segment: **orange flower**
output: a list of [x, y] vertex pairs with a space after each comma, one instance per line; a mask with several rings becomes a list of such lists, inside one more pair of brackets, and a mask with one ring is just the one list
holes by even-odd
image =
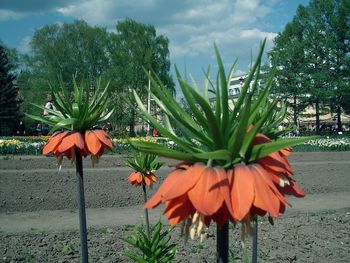
[[[290, 165], [287, 159], [291, 152], [291, 148], [286, 148], [280, 151], [267, 155], [267, 156], [257, 160], [256, 162], [260, 164], [268, 173], [271, 177], [274, 183], [282, 194], [293, 195], [297, 197], [301, 197], [306, 196], [296, 183], [291, 177], [293, 173]], [[271, 140], [266, 136], [262, 134], [257, 134], [253, 141], [254, 145], [271, 142]]]
[[75, 150], [78, 150], [82, 156], [87, 156], [87, 152], [85, 148], [85, 144], [82, 135], [78, 132], [62, 131], [64, 132], [57, 132], [53, 134], [45, 145], [43, 149], [43, 154], [53, 153], [59, 160], [59, 163], [61, 163], [64, 154], [69, 159], [75, 160]]
[[[286, 148], [277, 152], [272, 153], [256, 161], [266, 168], [278, 173], [290, 176], [292, 173], [291, 167], [286, 157], [290, 154], [291, 150], [290, 148]], [[263, 134], [257, 134], [252, 143], [253, 145], [257, 145], [265, 143], [271, 142], [272, 140]]]
[[279, 191], [273, 182], [271, 177], [267, 171], [259, 164], [255, 164], [247, 165], [239, 164], [234, 166], [234, 168], [228, 171], [228, 175], [231, 187], [231, 199], [234, 218], [241, 221], [247, 216], [252, 215], [259, 215], [263, 216], [268, 213], [275, 217], [278, 217], [280, 213], [284, 211], [285, 206], [288, 202]]
[[85, 141], [87, 150], [91, 153], [92, 165], [94, 166], [95, 163], [98, 162], [99, 158], [103, 153], [105, 149], [112, 150], [113, 148], [113, 144], [106, 131], [102, 130], [88, 130], [86, 131], [85, 132]]
[[113, 144], [106, 131], [102, 130], [94, 130], [90, 131], [88, 130], [86, 131], [85, 132], [85, 140], [86, 146], [88, 150], [92, 155], [97, 156], [101, 156], [103, 153], [105, 149], [112, 150], [113, 148]]
[[150, 183], [155, 183], [157, 182], [156, 177], [153, 173], [145, 174], [147, 175], [142, 175], [142, 173], [138, 172], [134, 172], [130, 174], [128, 178], [129, 182], [133, 185], [139, 186], [141, 185], [145, 185], [149, 186], [152, 184]]
[[153, 197], [145, 204], [144, 208], [153, 208], [157, 206], [161, 203], [165, 203], [165, 209], [164, 213], [168, 218], [171, 225], [175, 225], [187, 219], [187, 224], [195, 224], [191, 231], [191, 236], [193, 239], [195, 231], [202, 238], [204, 224], [209, 226], [211, 220], [214, 220], [220, 228], [232, 215], [229, 186], [229, 182], [225, 170], [218, 167], [208, 167], [201, 163], [195, 163], [194, 165], [180, 164], [165, 180]]

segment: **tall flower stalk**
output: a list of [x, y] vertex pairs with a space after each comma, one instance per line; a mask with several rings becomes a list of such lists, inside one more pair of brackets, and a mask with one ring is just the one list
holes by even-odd
[[88, 257], [87, 234], [84, 189], [83, 161], [82, 157], [92, 156], [91, 157], [93, 167], [104, 151], [113, 149], [113, 143], [104, 130], [97, 129], [93, 128], [98, 124], [107, 120], [113, 111], [107, 109], [109, 100], [108, 85], [103, 89], [99, 80], [96, 85], [97, 87], [95, 94], [91, 94], [89, 84], [82, 82], [79, 86], [73, 78], [73, 91], [71, 95], [62, 82], [59, 90], [51, 87], [52, 98], [57, 110], [47, 109], [44, 107], [33, 104], [37, 107], [47, 111], [49, 114], [43, 117], [26, 114], [29, 117], [44, 123], [52, 127], [50, 131], [51, 136], [43, 149], [43, 154], [47, 154], [51, 153], [55, 155], [61, 168], [64, 155], [76, 165], [77, 185], [77, 199], [79, 211], [81, 253], [82, 263], [88, 263]]
[[[188, 84], [176, 68], [177, 77], [185, 99], [189, 107], [186, 112], [156, 76], [148, 74], [152, 84], [151, 97], [162, 111], [164, 115], [162, 124], [148, 112], [135, 91], [134, 96], [143, 117], [163, 135], [175, 142], [179, 150], [171, 149], [152, 142], [131, 142], [133, 147], [142, 152], [163, 156], [181, 161], [165, 180], [153, 197], [145, 204], [145, 208], [153, 208], [164, 202], [165, 208], [164, 213], [168, 218], [171, 225], [182, 224], [187, 236], [199, 236], [201, 240], [205, 237], [204, 226], [209, 226], [212, 220], [217, 223], [217, 262], [228, 263], [228, 222], [241, 222], [243, 235], [252, 234], [252, 220], [256, 215], [278, 217], [289, 203], [285, 196], [290, 194], [299, 197], [305, 196], [292, 177], [292, 171], [287, 159], [292, 146], [308, 140], [304, 138], [285, 138], [272, 140], [266, 136], [270, 131], [271, 118], [279, 101], [268, 97], [274, 77], [273, 72], [261, 87], [259, 85], [261, 60], [266, 40], [262, 44], [258, 56], [245, 81], [238, 98], [234, 101], [230, 100], [228, 91], [236, 62], [231, 68], [227, 76], [219, 51], [215, 45], [218, 70], [215, 83], [210, 80], [210, 66], [205, 74], [205, 83], [201, 93], [196, 83]], [[209, 98], [209, 93], [215, 94]], [[283, 118], [279, 118], [278, 125]]]
[[[134, 155], [132, 159], [126, 160], [125, 164], [135, 170], [128, 176], [128, 181], [133, 185], [138, 186], [142, 186], [144, 200], [145, 204], [148, 201], [147, 196], [147, 192], [146, 187], [152, 187], [152, 184], [157, 182], [156, 175], [153, 173], [158, 170], [163, 164], [157, 160], [157, 156], [140, 152]], [[148, 239], [150, 239], [150, 225], [149, 220], [148, 209], [146, 208], [144, 209], [145, 215], [146, 231]]]

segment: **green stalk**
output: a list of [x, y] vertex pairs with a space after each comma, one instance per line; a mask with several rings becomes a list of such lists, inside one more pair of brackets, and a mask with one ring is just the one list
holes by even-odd
[[258, 243], [258, 223], [257, 216], [255, 216], [253, 220], [253, 232], [252, 249], [252, 263], [257, 263], [257, 259]]
[[[143, 210], [145, 211], [145, 215], [146, 229], [147, 236], [150, 241], [150, 233], [149, 220], [148, 209], [146, 208]], [[142, 184], [143, 191], [144, 197], [144, 201], [146, 204], [147, 200], [147, 195], [146, 188], [145, 184]]]
[[80, 237], [81, 253], [81, 257], [82, 263], [88, 263], [88, 255], [87, 236], [86, 217], [85, 206], [84, 187], [83, 166], [82, 161], [82, 157], [78, 151], [76, 149], [76, 165], [77, 185], [78, 191], [77, 195], [77, 199], [79, 211]]
[[230, 223], [226, 223], [220, 230], [217, 225], [217, 253], [216, 251], [217, 257], [217, 263], [228, 263], [228, 254], [229, 248], [228, 250], [229, 236], [229, 229], [228, 224]]

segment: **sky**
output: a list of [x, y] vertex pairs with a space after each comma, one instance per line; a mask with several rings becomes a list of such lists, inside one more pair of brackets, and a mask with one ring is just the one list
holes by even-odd
[[173, 64], [177, 65], [181, 72], [188, 72], [200, 84], [203, 80], [203, 70], [210, 64], [213, 70], [217, 69], [215, 61], [213, 44], [216, 43], [223, 58], [224, 65], [228, 68], [238, 57], [238, 64], [235, 74], [239, 75], [248, 71], [251, 58], [251, 54], [256, 55], [261, 41], [267, 37], [267, 51], [273, 46], [273, 40], [276, 35], [283, 30], [286, 24], [292, 20], [299, 4], [307, 5], [309, 0], [180, 0], [176, 1], [166, 0], [0, 0], [0, 39], [8, 47], [17, 49], [21, 52], [28, 52], [30, 48], [30, 41], [35, 31], [48, 24], [55, 23], [69, 23], [77, 19], [83, 19], [91, 25], [104, 27], [113, 32], [118, 21], [128, 18], [144, 23], [154, 25], [158, 34], [163, 34], [169, 38], [170, 59], [172, 63], [172, 75], [174, 71]]

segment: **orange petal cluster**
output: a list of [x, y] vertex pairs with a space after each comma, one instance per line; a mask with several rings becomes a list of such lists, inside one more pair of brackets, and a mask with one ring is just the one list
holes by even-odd
[[[170, 224], [175, 225], [181, 222], [188, 224], [206, 225], [209, 226], [211, 220], [215, 221], [220, 228], [224, 224], [229, 220], [234, 221], [240, 221], [246, 224], [250, 224], [250, 219], [257, 214], [263, 216], [267, 213], [275, 218], [285, 211], [285, 206], [290, 204], [284, 195], [294, 195], [298, 197], [304, 196], [304, 194], [291, 177], [292, 174], [291, 167], [286, 157], [290, 153], [290, 149], [285, 149], [281, 151], [273, 153], [250, 164], [238, 164], [226, 171], [220, 167], [208, 167], [202, 163], [196, 163], [192, 165], [184, 164], [180, 164], [176, 168], [165, 180], [153, 197], [145, 204], [145, 208], [152, 208], [156, 207], [161, 203], [165, 203], [165, 209], [164, 214], [168, 217]], [[252, 144], [269, 143], [270, 139], [259, 133]]]
[[170, 224], [174, 225], [186, 219], [192, 220], [198, 230], [198, 235], [202, 234], [201, 230], [204, 224], [209, 226], [211, 220], [214, 220], [221, 227], [230, 217], [232, 213], [228, 178], [224, 169], [217, 167], [208, 167], [201, 163], [196, 163], [192, 166], [184, 164], [177, 166], [177, 169], [170, 174], [165, 180], [153, 197], [145, 204], [145, 208], [153, 208], [157, 206], [161, 203], [165, 203], [165, 209], [164, 214], [168, 217]]
[[76, 149], [80, 155], [85, 157], [90, 154], [94, 157], [98, 157], [102, 155], [105, 149], [112, 150], [113, 146], [112, 142], [105, 131], [101, 130], [94, 130], [92, 131], [86, 131], [84, 138], [81, 133], [73, 131], [67, 131], [57, 132], [53, 134], [43, 148], [43, 154], [45, 155], [51, 153], [53, 153], [61, 162], [64, 155], [65, 156], [73, 161], [75, 160], [75, 155]]
[[75, 158], [75, 150], [78, 150], [82, 156], [87, 156], [87, 152], [85, 147], [85, 143], [82, 135], [78, 132], [62, 131], [64, 132], [57, 132], [53, 134], [43, 148], [43, 153], [44, 155], [52, 153], [57, 157], [62, 157], [64, 154], [69, 159]]
[[129, 175], [128, 180], [132, 185], [139, 186], [144, 185], [149, 186], [153, 183], [156, 183], [157, 181], [156, 177], [153, 173], [149, 173], [144, 175], [140, 172], [134, 172]]

